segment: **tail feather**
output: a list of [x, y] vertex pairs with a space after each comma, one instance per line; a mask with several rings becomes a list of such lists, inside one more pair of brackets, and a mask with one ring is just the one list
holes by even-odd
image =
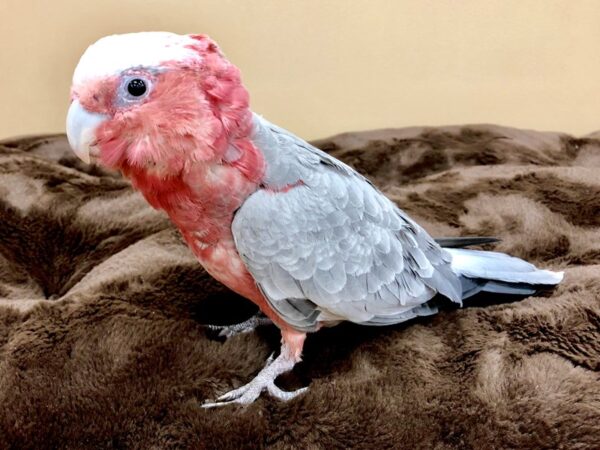
[[479, 245], [491, 243], [495, 243], [500, 242], [500, 239], [492, 237], [448, 237], [444, 238], [435, 238], [436, 243], [442, 247], [447, 248], [462, 248], [475, 245]]
[[453, 272], [460, 276], [462, 285], [462, 299], [467, 298], [481, 291], [499, 293], [522, 295], [530, 295], [536, 292], [540, 287], [559, 284], [563, 277], [563, 272], [555, 272], [537, 269], [534, 265], [521, 259], [497, 252], [460, 249], [445, 249], [453, 256], [451, 265]]
[[462, 300], [464, 300], [483, 291], [484, 292], [513, 295], [527, 296], [537, 293], [538, 288], [528, 284], [522, 283], [509, 283], [498, 281], [469, 278], [462, 276], [460, 278], [462, 286]]

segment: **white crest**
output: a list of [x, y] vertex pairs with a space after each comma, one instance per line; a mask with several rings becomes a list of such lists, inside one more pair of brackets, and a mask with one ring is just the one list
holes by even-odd
[[89, 46], [82, 56], [75, 70], [73, 77], [73, 84], [78, 84], [90, 78], [95, 78], [117, 74], [129, 68], [138, 66], [155, 67], [166, 61], [181, 60], [199, 56], [194, 51], [186, 46], [195, 42], [190, 36], [176, 34], [168, 32], [141, 32], [127, 34], [106, 36]]

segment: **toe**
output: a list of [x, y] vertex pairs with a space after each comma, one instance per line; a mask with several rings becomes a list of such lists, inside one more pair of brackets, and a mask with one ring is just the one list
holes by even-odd
[[227, 328], [229, 327], [224, 327], [219, 331], [218, 336], [221, 337], [225, 337], [227, 338], [232, 336], [234, 334]]
[[247, 386], [243, 386], [243, 387], [227, 393], [217, 398], [215, 402], [206, 402], [200, 406], [204, 408], [212, 408], [226, 405], [237, 404], [246, 405], [252, 403], [259, 397], [261, 390], [253, 389], [248, 389]]
[[301, 388], [294, 391], [285, 391], [276, 386], [273, 382], [267, 388], [270, 395], [278, 399], [283, 401], [287, 401], [292, 399], [304, 393], [308, 390], [308, 387]]
[[201, 407], [207, 409], [214, 408], [227, 405], [233, 403], [231, 402], [206, 402], [202, 404], [201, 403]]
[[244, 394], [245, 394], [248, 389], [248, 385], [245, 385], [241, 387], [228, 392], [222, 395], [217, 398], [217, 401], [226, 401], [239, 398], [240, 397]]

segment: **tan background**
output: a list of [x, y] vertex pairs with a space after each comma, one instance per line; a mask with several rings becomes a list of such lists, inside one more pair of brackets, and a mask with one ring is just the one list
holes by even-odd
[[207, 33], [217, 40], [229, 58], [241, 68], [256, 111], [309, 139], [349, 130], [400, 126], [490, 122], [521, 127], [586, 133], [600, 128], [600, 1], [535, 1], [531, 0], [477, 1], [375, 1], [195, 0], [175, 1], [141, 0], [89, 2], [81, 0], [28, 1], [0, 0], [0, 137], [63, 130], [71, 73], [84, 48], [103, 34], [147, 30]]

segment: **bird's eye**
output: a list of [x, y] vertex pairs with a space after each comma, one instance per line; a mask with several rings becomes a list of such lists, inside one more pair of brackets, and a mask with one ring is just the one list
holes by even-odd
[[139, 97], [146, 93], [147, 88], [144, 80], [137, 78], [133, 78], [135, 79], [130, 80], [127, 86], [127, 90], [129, 94], [135, 97]]
[[121, 79], [115, 99], [116, 107], [129, 108], [144, 103], [153, 88], [153, 81], [151, 77], [144, 74], [134, 73], [130, 74], [124, 74]]

